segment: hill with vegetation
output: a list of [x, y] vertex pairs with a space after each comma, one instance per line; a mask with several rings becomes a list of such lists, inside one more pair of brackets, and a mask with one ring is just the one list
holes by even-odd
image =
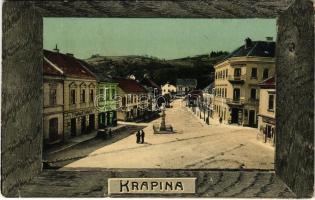
[[213, 80], [214, 69], [213, 65], [223, 59], [229, 53], [220, 51], [218, 52], [212, 52], [208, 54], [169, 60], [154, 58], [156, 57], [144, 56], [106, 56], [94, 55], [85, 60], [94, 70], [105, 75], [115, 77], [126, 77], [133, 74], [137, 79], [141, 79], [145, 74], [152, 78], [157, 84], [161, 85], [167, 82], [175, 84], [177, 78], [190, 78], [197, 79], [199, 89], [203, 88], [210, 84]]

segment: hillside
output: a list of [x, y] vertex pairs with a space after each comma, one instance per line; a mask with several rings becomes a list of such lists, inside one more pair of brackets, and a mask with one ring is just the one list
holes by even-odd
[[227, 52], [212, 52], [211, 54], [205, 55], [199, 55], [192, 57], [188, 57], [177, 59], [169, 60], [165, 60], [147, 56], [103, 56], [95, 55], [85, 61], [95, 69], [95, 71], [100, 72], [105, 75], [125, 77], [132, 74], [136, 76], [137, 79], [141, 79], [144, 75], [144, 74], [148, 74], [156, 83], [160, 85], [169, 82], [173, 84], [175, 83], [177, 78], [194, 78], [198, 80], [198, 88], [204, 88], [213, 81], [213, 76], [210, 75], [214, 72], [213, 65], [220, 60], [224, 58], [227, 54]]

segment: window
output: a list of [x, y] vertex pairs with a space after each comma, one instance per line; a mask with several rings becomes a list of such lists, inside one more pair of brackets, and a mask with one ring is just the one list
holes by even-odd
[[263, 74], [263, 79], [267, 79], [268, 77], [269, 70], [268, 69], [264, 69]]
[[257, 77], [257, 68], [252, 68], [251, 74], [251, 78], [254, 79], [258, 78]]
[[256, 98], [256, 89], [254, 88], [251, 89], [250, 98], [253, 100], [257, 99]]
[[76, 102], [76, 98], [75, 89], [71, 89], [70, 92], [70, 104], [75, 104]]
[[56, 105], [57, 103], [57, 97], [56, 96], [57, 92], [56, 88], [51, 88], [50, 91], [49, 100], [49, 104], [52, 105]]
[[115, 89], [112, 89], [111, 92], [112, 98], [114, 101], [116, 94], [115, 93]]
[[273, 111], [274, 109], [274, 95], [269, 95], [268, 104], [268, 110]]
[[108, 89], [104, 90], [106, 91], [106, 100], [109, 100], [110, 98], [110, 90]]
[[240, 100], [240, 89], [239, 88], [235, 88], [233, 92], [233, 100]]
[[241, 75], [241, 68], [235, 68], [234, 71], [234, 76], [236, 77], [240, 77]]
[[99, 91], [100, 95], [104, 95], [104, 89], [100, 89]]
[[93, 102], [94, 100], [94, 90], [92, 89], [90, 89], [90, 102]]
[[82, 89], [81, 92], [81, 98], [80, 99], [81, 103], [85, 103], [85, 89]]
[[225, 71], [223, 71], [223, 79], [225, 79]]
[[227, 97], [227, 88], [225, 88], [225, 97]]
[[226, 69], [226, 70], [225, 74], [227, 79], [228, 76], [228, 69]]

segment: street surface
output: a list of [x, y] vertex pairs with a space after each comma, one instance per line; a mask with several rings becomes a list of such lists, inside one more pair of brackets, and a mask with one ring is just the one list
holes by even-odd
[[[210, 126], [205, 123], [184, 106], [180, 98], [172, 103], [173, 107], [166, 110], [166, 124], [172, 124], [176, 133], [172, 134], [153, 134], [152, 123], [160, 123], [160, 118], [148, 123], [124, 123], [131, 126], [126, 130], [115, 137], [113, 141], [97, 139], [78, 145], [74, 148], [52, 155], [48, 156], [47, 160], [59, 160], [59, 162], [51, 163], [55, 166], [64, 166], [59, 170], [67, 170], [75, 168], [152, 168], [175, 169], [260, 169], [274, 169], [274, 148], [257, 140], [258, 129], [220, 124], [216, 120], [210, 119]], [[144, 144], [137, 144], [136, 141], [135, 131], [143, 128], [146, 135]]]

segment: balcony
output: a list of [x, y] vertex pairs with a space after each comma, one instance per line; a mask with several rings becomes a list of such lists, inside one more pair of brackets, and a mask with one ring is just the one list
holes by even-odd
[[233, 99], [227, 98], [226, 100], [226, 104], [231, 105], [236, 105], [240, 106], [244, 105], [244, 100], [242, 99]]
[[232, 84], [243, 84], [245, 82], [246, 76], [244, 75], [229, 75], [228, 77], [228, 81]]
[[257, 99], [249, 98], [247, 102], [248, 102], [248, 104], [256, 106], [260, 105], [259, 104], [259, 99]]

